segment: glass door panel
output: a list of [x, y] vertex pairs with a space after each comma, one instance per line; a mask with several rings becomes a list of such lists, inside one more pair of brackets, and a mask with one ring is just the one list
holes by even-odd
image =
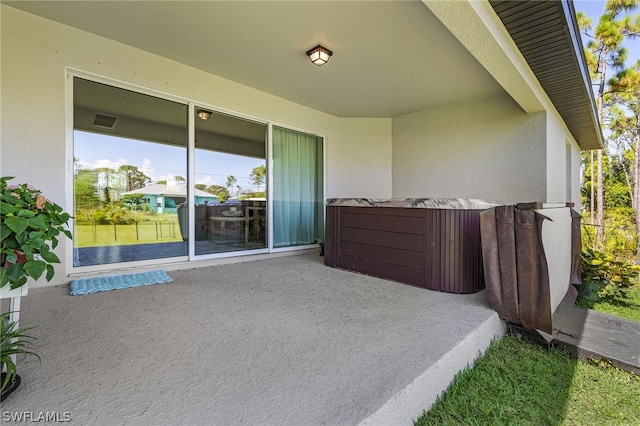
[[188, 227], [187, 216], [178, 215], [179, 206], [186, 202], [187, 150], [187, 105], [75, 77], [74, 85], [74, 267], [89, 266], [183, 256], [188, 255], [186, 239]]
[[266, 125], [215, 112], [195, 106], [195, 224], [195, 255], [202, 255], [267, 248], [266, 181]]
[[274, 126], [273, 135], [273, 247], [286, 247], [319, 243], [323, 241], [324, 224], [323, 205], [323, 138]]

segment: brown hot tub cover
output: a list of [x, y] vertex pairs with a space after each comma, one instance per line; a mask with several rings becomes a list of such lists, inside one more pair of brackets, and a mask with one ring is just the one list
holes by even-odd
[[513, 206], [498, 206], [485, 211], [480, 214], [483, 259], [485, 280], [489, 302], [501, 318], [511, 323], [521, 325], [527, 329], [537, 329], [548, 333], [552, 333], [552, 318], [548, 266], [542, 242], [542, 224], [546, 217], [532, 209], [521, 210]]

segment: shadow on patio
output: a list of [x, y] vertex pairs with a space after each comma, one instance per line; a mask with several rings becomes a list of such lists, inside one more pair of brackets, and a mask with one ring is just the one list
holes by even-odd
[[73, 424], [282, 424], [410, 424], [448, 384], [454, 373], [476, 357], [503, 328], [495, 312], [490, 309], [484, 291], [466, 296], [440, 293], [326, 267], [316, 253], [169, 272], [175, 282], [83, 296], [69, 296], [68, 286], [34, 289], [23, 299], [21, 325], [36, 325], [34, 350], [43, 358], [41, 363], [34, 359], [19, 360], [18, 368], [24, 382], [2, 405], [2, 412], [68, 412]]

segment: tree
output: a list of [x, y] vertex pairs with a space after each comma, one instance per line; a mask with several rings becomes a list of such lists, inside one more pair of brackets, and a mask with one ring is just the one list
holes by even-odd
[[122, 201], [122, 205], [133, 210], [140, 210], [141, 206], [145, 204], [144, 195], [138, 193], [136, 194], [127, 194], [123, 197]]
[[219, 201], [221, 202], [225, 202], [226, 201], [230, 198], [230, 194], [227, 188], [221, 186], [215, 185], [210, 185], [205, 189], [207, 193], [208, 192], [217, 196]]
[[237, 198], [238, 194], [242, 191], [242, 188], [238, 185], [237, 184], [237, 179], [235, 176], [231, 175], [227, 177], [226, 183], [226, 187], [230, 195]]
[[[578, 16], [578, 22], [582, 32], [589, 40], [584, 50], [592, 81], [596, 89], [596, 107], [600, 122], [604, 124], [604, 107], [606, 102], [610, 102], [612, 92], [607, 89], [607, 73], [610, 69], [621, 70], [627, 55], [626, 49], [621, 45], [625, 37], [632, 37], [638, 34], [638, 22], [634, 23], [630, 16], [621, 16], [627, 12], [632, 10], [638, 5], [638, 0], [608, 0], [605, 6], [605, 13], [601, 16], [598, 24], [592, 33], [591, 19], [579, 11]], [[596, 218], [597, 232], [597, 240], [602, 244], [604, 237], [604, 185], [603, 160], [604, 150], [597, 150], [597, 182], [596, 186], [597, 198], [594, 203], [597, 210]]]
[[[632, 188], [631, 193], [632, 204], [635, 214], [636, 233], [640, 236], [640, 59], [634, 65], [620, 72], [610, 80], [609, 84], [614, 94], [614, 98], [622, 108], [618, 108], [611, 123], [613, 139], [624, 148], [624, 152], [633, 152], [632, 177], [626, 179]], [[637, 263], [640, 263], [640, 243], [636, 252]]]
[[125, 164], [119, 167], [118, 172], [124, 175], [126, 184], [126, 191], [130, 191], [141, 188], [145, 187], [147, 183], [152, 180], [147, 176], [135, 166]]
[[258, 187], [258, 192], [260, 192], [260, 186], [264, 184], [266, 179], [266, 167], [263, 165], [261, 165], [256, 167], [251, 171], [250, 178], [250, 182]]

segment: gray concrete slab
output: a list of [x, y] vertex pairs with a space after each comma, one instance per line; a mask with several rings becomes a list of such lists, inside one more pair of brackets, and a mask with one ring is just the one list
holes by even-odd
[[322, 259], [316, 253], [169, 272], [175, 282], [82, 296], [70, 296], [68, 286], [33, 289], [22, 303], [21, 326], [34, 325], [35, 349], [42, 358], [41, 363], [31, 357], [18, 362], [23, 382], [18, 390], [2, 403], [1, 413], [68, 413], [74, 425], [198, 425], [275, 425], [410, 424], [445, 389], [455, 373], [474, 359], [502, 329], [502, 324], [489, 306], [484, 292], [468, 295], [439, 293], [323, 266]]
[[640, 375], [640, 322], [633, 321], [589, 309], [585, 309], [576, 305], [563, 302], [558, 309], [562, 315], [560, 328], [553, 342], [578, 357], [609, 361], [615, 366], [624, 370]]
[[574, 303], [577, 292], [571, 290], [569, 295], [564, 298], [553, 315], [553, 334], [548, 334], [532, 330], [526, 330], [521, 325], [508, 324], [509, 332], [513, 334], [524, 335], [544, 345], [551, 344], [562, 348], [574, 356], [583, 359], [589, 359], [607, 361], [617, 368], [640, 375], [640, 322], [633, 321], [608, 314], [580, 307]]

